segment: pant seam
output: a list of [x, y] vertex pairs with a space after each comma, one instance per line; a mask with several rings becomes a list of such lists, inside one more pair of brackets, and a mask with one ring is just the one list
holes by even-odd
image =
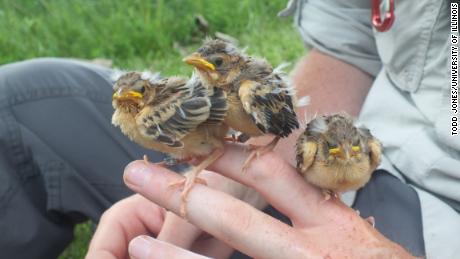
[[31, 162], [30, 151], [26, 150], [22, 145], [20, 129], [19, 130], [18, 124], [14, 117], [11, 110], [2, 110], [0, 116], [5, 127], [5, 133], [3, 143], [5, 143], [7, 160], [11, 161], [11, 163], [16, 173], [12, 176], [14, 181], [0, 197], [0, 207], [6, 206], [9, 200], [17, 189], [19, 185], [24, 184], [28, 180], [36, 176], [38, 174], [34, 170], [34, 165], [29, 162]]

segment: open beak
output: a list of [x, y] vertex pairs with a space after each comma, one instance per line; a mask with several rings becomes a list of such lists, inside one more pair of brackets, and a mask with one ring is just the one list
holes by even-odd
[[115, 100], [130, 100], [135, 101], [143, 98], [143, 94], [140, 93], [135, 91], [126, 91], [122, 89], [119, 89], [113, 94], [112, 99]]
[[215, 71], [215, 66], [211, 63], [202, 58], [200, 54], [196, 53], [193, 54], [183, 59], [183, 63], [184, 61], [185, 63], [196, 67], [200, 69], [207, 70]]

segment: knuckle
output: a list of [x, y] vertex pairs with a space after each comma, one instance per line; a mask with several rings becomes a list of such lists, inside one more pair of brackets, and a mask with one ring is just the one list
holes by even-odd
[[101, 216], [99, 222], [100, 220], [100, 224], [101, 223], [110, 221], [113, 217], [114, 214], [117, 214], [113, 212], [113, 206], [107, 210], [103, 212]]
[[132, 202], [132, 197], [128, 197], [112, 205], [110, 208], [103, 212], [100, 218], [100, 222], [109, 222], [117, 219], [121, 216], [119, 215], [124, 215], [127, 211], [127, 207], [129, 207]]

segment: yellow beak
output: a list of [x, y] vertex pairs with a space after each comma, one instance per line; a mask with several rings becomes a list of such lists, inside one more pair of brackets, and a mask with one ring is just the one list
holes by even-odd
[[350, 155], [349, 152], [346, 151], [339, 147], [335, 148], [333, 148], [329, 149], [329, 154], [339, 158], [347, 160], [350, 159]]
[[215, 66], [211, 63], [201, 57], [198, 53], [195, 53], [183, 59], [183, 62], [196, 67], [200, 69], [209, 70], [215, 71]]
[[131, 100], [135, 99], [139, 99], [143, 98], [143, 94], [140, 93], [135, 91], [125, 91], [122, 89], [118, 89], [118, 91], [117, 91], [113, 94], [112, 99], [116, 100], [125, 99], [131, 99]]

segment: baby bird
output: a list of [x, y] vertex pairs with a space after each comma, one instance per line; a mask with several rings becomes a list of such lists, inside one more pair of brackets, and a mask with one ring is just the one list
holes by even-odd
[[232, 44], [218, 39], [214, 40], [208, 39], [195, 53], [184, 59], [185, 63], [193, 65], [200, 76], [203, 83], [208, 87], [217, 87], [224, 90], [227, 95], [228, 109], [225, 123], [234, 129], [252, 137], [260, 136], [266, 134], [272, 134], [276, 136], [271, 143], [266, 146], [254, 150], [243, 165], [243, 172], [248, 167], [249, 163], [255, 156], [273, 149], [281, 137], [287, 137], [291, 132], [300, 127], [294, 110], [295, 100], [293, 88], [288, 85], [279, 71], [273, 69], [271, 65], [265, 60], [248, 56]]
[[298, 138], [296, 146], [297, 159], [297, 169], [304, 177], [308, 182], [322, 189], [326, 200], [330, 198], [332, 193], [335, 196], [341, 192], [358, 189], [365, 185], [369, 180], [373, 172], [379, 164], [381, 159], [381, 143], [374, 137], [373, 137], [368, 129], [354, 126], [352, 118], [345, 114], [334, 114], [327, 116], [322, 116], [315, 118], [308, 123], [306, 129], [302, 135]]
[[185, 216], [185, 206], [186, 196], [195, 182], [204, 182], [196, 177], [199, 173], [223, 154], [223, 140], [229, 128], [223, 122], [227, 109], [226, 94], [222, 89], [214, 88], [205, 88], [200, 81], [198, 76], [194, 75], [190, 80], [180, 77], [173, 77], [161, 79], [157, 76], [149, 73], [130, 72], [119, 77], [114, 86], [113, 105], [115, 110], [112, 119], [112, 123], [120, 128], [122, 132], [135, 142], [147, 148], [166, 153], [179, 160], [185, 160], [197, 157], [208, 156], [190, 172], [186, 174], [186, 179], [170, 185], [175, 186], [185, 185], [182, 194], [183, 205], [180, 212]]

